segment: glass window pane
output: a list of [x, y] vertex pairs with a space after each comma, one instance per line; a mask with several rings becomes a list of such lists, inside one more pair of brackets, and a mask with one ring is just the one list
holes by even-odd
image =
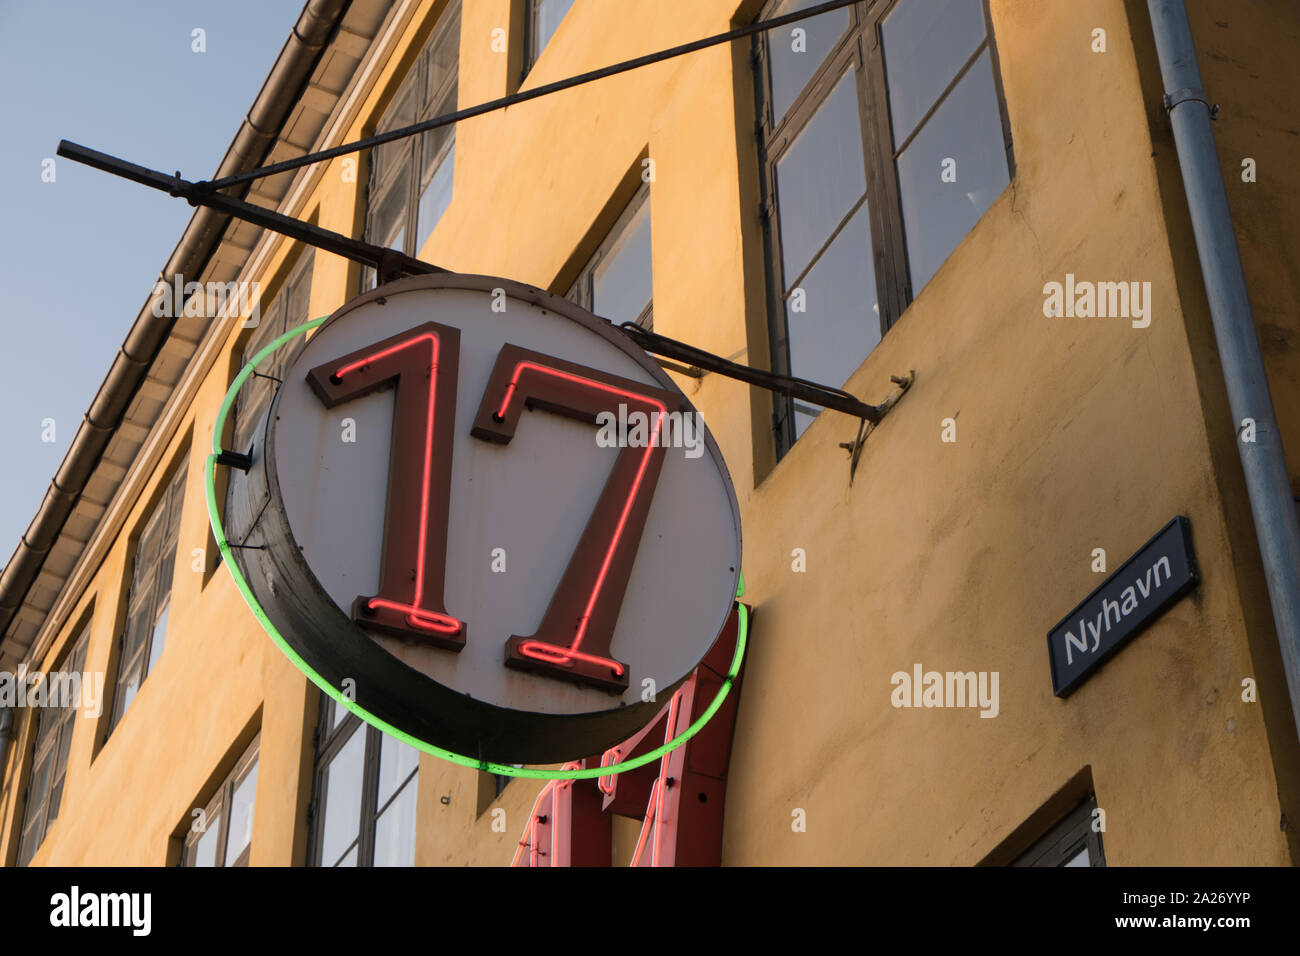
[[[388, 180], [391, 174], [402, 165], [410, 162], [411, 142], [408, 137], [379, 145], [372, 150], [370, 159], [372, 166], [370, 173], [373, 182], [377, 184]], [[384, 132], [415, 123], [418, 107], [418, 91], [413, 86], [401, 91], [393, 106], [387, 111], [376, 132]]]
[[[843, 8], [767, 31], [767, 41], [769, 56], [773, 122], [778, 123], [850, 25], [849, 8]], [[784, 15], [813, 6], [823, 0], [785, 0], [768, 18]]]
[[354, 845], [352, 849], [335, 864], [338, 867], [357, 867], [357, 862], [358, 846]]
[[454, 139], [419, 199], [417, 211], [417, 238], [415, 253], [419, 252], [451, 202], [453, 194], [453, 186], [455, 145]]
[[144, 602], [141, 606], [137, 607], [130, 616], [125, 634], [121, 658], [124, 663], [134, 657], [137, 651], [141, 646], [150, 629], [150, 622], [148, 618], [148, 602]]
[[186, 474], [186, 465], [183, 461], [170, 480], [167, 495], [168, 500], [167, 504], [168, 512], [167, 517], [166, 534], [168, 539], [174, 539], [179, 527], [184, 498]]
[[[865, 201], [800, 283], [801, 295], [793, 290], [786, 302], [787, 339], [792, 375], [836, 387], [844, 383], [879, 342], [881, 335], [868, 212]], [[815, 416], [796, 412], [796, 435], [800, 435]]]
[[[239, 390], [235, 410], [234, 448], [246, 452], [254, 440], [255, 433], [263, 413], [269, 401], [271, 392], [269, 379], [258, 376], [249, 376]], [[259, 322], [259, 334], [262, 329], [271, 329], [275, 320], [279, 319], [279, 310], [263, 314]], [[254, 342], [243, 354], [243, 363], [247, 364], [265, 343]], [[270, 362], [265, 360], [256, 370], [262, 374], [268, 374]]]
[[83, 672], [88, 642], [89, 625], [87, 625], [74, 650], [68, 669], [70, 673], [78, 673]]
[[331, 709], [331, 730], [337, 727], [349, 713], [347, 709], [333, 700], [329, 700], [326, 702]]
[[[899, 182], [913, 295], [918, 293], [1010, 181], [1007, 158], [989, 55], [986, 49], [898, 159]], [[940, 176], [944, 159], [955, 159], [955, 182], [942, 182]]]
[[410, 170], [406, 169], [398, 175], [396, 180], [380, 198], [375, 205], [370, 230], [370, 239], [378, 244], [403, 252]]
[[59, 776], [52, 786], [47, 804], [46, 815], [44, 826], [46, 834], [57, 818], [61, 801], [61, 795], [64, 784], [64, 776]]
[[141, 679], [139, 671], [141, 660], [139, 656], [128, 664], [128, 669], [124, 672], [119, 688], [117, 709], [119, 716], [125, 712], [132, 702], [138, 691]]
[[[65, 772], [73, 734], [75, 721], [71, 720], [64, 721], [59, 734], [59, 745], [55, 757], [53, 772], [54, 778], [61, 780]], [[64, 713], [75, 713], [74, 709], [70, 708]]]
[[[446, 24], [439, 24], [433, 35], [427, 54], [427, 75], [425, 93], [425, 103], [431, 103], [435, 101], [447, 83], [457, 77], [460, 33], [460, 9], [458, 4]], [[450, 104], [444, 103], [437, 109], [439, 113], [454, 111], [456, 102], [453, 94]]]
[[226, 857], [226, 864], [231, 866], [251, 841], [258, 766], [256, 760], [235, 789], [231, 801]]
[[392, 801], [376, 822], [374, 866], [414, 866], [416, 797], [418, 790], [417, 780], [413, 778]]
[[1090, 867], [1090, 860], [1088, 851], [1085, 845], [1076, 855], [1063, 865], [1067, 867]]
[[380, 756], [377, 807], [382, 808], [391, 796], [418, 767], [419, 751], [388, 735], [383, 733]]
[[163, 544], [163, 555], [159, 563], [157, 577], [157, 595], [155, 606], [166, 602], [169, 597], [172, 587], [176, 554], [177, 537], [174, 528], [171, 535]]
[[32, 772], [29, 785], [27, 801], [28, 801], [27, 813], [32, 815], [30, 820], [35, 821], [36, 815], [43, 812], [47, 799], [54, 761], [51, 756], [46, 756], [35, 768]]
[[163, 650], [169, 609], [169, 605], [164, 607], [155, 624], [152, 633], [148, 659], [145, 671], [146, 676], [153, 670]]
[[[277, 336], [309, 319], [311, 285], [313, 273], [314, 251], [309, 248], [302, 251], [296, 264], [291, 286], [281, 293], [285, 301], [283, 312], [283, 323], [276, 331]], [[305, 336], [298, 336], [277, 350], [266, 369], [266, 373], [282, 379], [285, 370], [305, 344]]]
[[[383, 132], [403, 127], [411, 124], [415, 121], [419, 103], [419, 91], [413, 86], [405, 83], [390, 107], [385, 112], [376, 130]], [[402, 142], [400, 139], [392, 142]]]
[[534, 27], [533, 28], [532, 59], [535, 61], [554, 35], [564, 17], [573, 6], [574, 0], [536, 0]]
[[[57, 731], [62, 713], [49, 708], [43, 708], [36, 712], [37, 725], [34, 760], [42, 759], [53, 749], [57, 742]], [[47, 687], [50, 686], [48, 675], [45, 679]]]
[[776, 166], [783, 265], [787, 288], [803, 270], [816, 252], [864, 192], [866, 184], [854, 72], [850, 69], [839, 82]]
[[895, 145], [904, 141], [985, 37], [985, 26], [982, 0], [902, 0], [885, 19], [881, 31]]
[[[454, 124], [425, 131], [419, 135], [420, 151], [421, 183], [428, 183], [432, 172], [440, 163], [443, 150], [447, 143], [454, 138], [456, 128]], [[444, 95], [443, 100], [428, 112], [430, 116], [445, 114], [454, 111], [456, 106], [457, 88], [454, 84]]]
[[[156, 510], [150, 517], [143, 532], [138, 539], [133, 565], [133, 579], [147, 572], [155, 560], [159, 543], [163, 536], [165, 515]], [[165, 508], [167, 498], [162, 498], [161, 505]]]
[[199, 867], [212, 867], [216, 865], [216, 854], [220, 825], [219, 815], [207, 820], [207, 828], [192, 848], [190, 866]]
[[29, 823], [29, 829], [25, 830], [22, 836], [18, 860], [19, 866], [26, 866], [38, 850], [43, 838], [42, 826], [43, 822], [43, 812], [38, 812], [35, 819]]
[[637, 320], [652, 298], [652, 273], [650, 204], [647, 197], [594, 270], [592, 311], [616, 324]]
[[357, 837], [360, 821], [366, 728], [362, 725], [352, 731], [350, 738], [330, 763], [325, 772], [321, 795], [324, 803], [325, 812], [321, 835], [321, 860], [326, 861], [337, 859]]

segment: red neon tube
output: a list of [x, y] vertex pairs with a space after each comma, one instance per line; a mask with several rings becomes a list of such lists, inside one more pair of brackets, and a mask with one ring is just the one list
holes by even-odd
[[415, 595], [411, 606], [374, 597], [366, 603], [372, 610], [378, 607], [407, 612], [406, 621], [413, 626], [440, 633], [456, 633], [463, 623], [448, 615], [428, 611], [421, 607], [424, 582], [426, 536], [429, 489], [431, 478], [432, 455], [439, 344], [437, 336], [426, 331], [403, 342], [353, 362], [336, 370], [333, 377], [340, 382], [343, 376], [425, 340], [431, 344], [431, 375], [425, 437], [420, 524]]
[[585, 655], [578, 652], [610, 565], [649, 462], [652, 449], [658, 447], [658, 440], [667, 406], [654, 398], [528, 361], [523, 361], [517, 365], [496, 416], [499, 421], [503, 419], [523, 373], [526, 369], [649, 405], [659, 411], [654, 417], [653, 431], [634, 480], [631, 491], [625, 503], [584, 613], [580, 619], [573, 643], [568, 648], [537, 641], [524, 642], [519, 647], [520, 653], [553, 663], [561, 664], [575, 660], [584, 660], [595, 663], [608, 664], [617, 675], [622, 676], [623, 669], [617, 662], [604, 658]]

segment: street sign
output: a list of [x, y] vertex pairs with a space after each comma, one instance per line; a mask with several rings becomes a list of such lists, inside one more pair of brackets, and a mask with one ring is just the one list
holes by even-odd
[[1068, 696], [1109, 658], [1173, 604], [1197, 585], [1199, 577], [1191, 544], [1190, 526], [1185, 516], [1175, 518], [1128, 560], [1048, 633], [1048, 644], [1054, 694], [1060, 697]]

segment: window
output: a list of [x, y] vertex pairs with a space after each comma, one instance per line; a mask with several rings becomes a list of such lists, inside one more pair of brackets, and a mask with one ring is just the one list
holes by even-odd
[[1090, 795], [1087, 799], [1012, 862], [1011, 866], [1026, 867], [1101, 867], [1105, 865], [1100, 833], [1093, 830], [1093, 813], [1097, 808], [1095, 795]]
[[[35, 710], [36, 730], [31, 772], [27, 786], [18, 856], [18, 866], [26, 866], [39, 848], [59, 812], [78, 701], [73, 697], [60, 696], [61, 707], [48, 705]], [[87, 623], [72, 648], [65, 656], [60, 673], [83, 675], [90, 627]]]
[[155, 666], [164, 646], [179, 526], [187, 468], [183, 458], [152, 511], [147, 517], [136, 543], [127, 602], [126, 624], [121, 641], [110, 730], [117, 725], [145, 679]]
[[414, 862], [418, 763], [419, 751], [368, 725], [331, 700], [322, 697], [311, 820], [313, 824], [312, 866], [412, 866]]
[[249, 865], [258, 765], [259, 734], [239, 759], [234, 768], [217, 789], [215, 794], [187, 833], [181, 862], [184, 867], [236, 867]]
[[[304, 249], [299, 254], [287, 278], [268, 307], [263, 312], [259, 323], [248, 340], [239, 363], [240, 370], [262, 349], [288, 330], [309, 320], [310, 296], [315, 250]], [[242, 386], [232, 410], [234, 435], [234, 450], [247, 453], [253, 441], [253, 437], [284, 370], [305, 344], [305, 337], [299, 336], [268, 358]]]
[[[455, 124], [378, 146], [372, 150], [366, 236], [369, 241], [416, 257], [452, 200], [454, 182]], [[384, 132], [455, 111], [457, 106], [458, 56], [460, 33], [460, 4], [457, 0], [443, 16], [375, 131]], [[375, 280], [373, 270], [365, 270], [362, 289], [372, 288]]]
[[573, 6], [575, 0], [523, 0], [527, 8], [525, 35], [525, 74], [531, 69], [553, 36], [565, 16]]
[[[1008, 183], [1012, 160], [985, 0], [871, 0], [763, 33], [755, 44], [773, 355], [777, 370], [835, 387], [844, 383]], [[787, 450], [820, 411], [789, 399], [779, 399], [776, 426], [779, 452]], [[764, 19], [814, 6], [816, 0], [778, 0], [763, 9]]]
[[648, 330], [653, 328], [651, 240], [649, 187], [644, 183], [624, 210], [596, 252], [584, 267], [567, 294], [568, 298], [584, 308], [617, 324], [633, 322]]

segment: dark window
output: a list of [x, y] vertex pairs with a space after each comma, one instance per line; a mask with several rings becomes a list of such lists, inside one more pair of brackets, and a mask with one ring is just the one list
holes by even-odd
[[1011, 866], [1052, 867], [1100, 867], [1105, 865], [1100, 833], [1093, 830], [1094, 812], [1097, 808], [1095, 796], [1089, 796], [1086, 800], [1038, 840], [1025, 852], [1012, 862]]
[[[455, 124], [375, 147], [371, 153], [366, 236], [369, 241], [416, 257], [452, 200], [454, 181]], [[458, 55], [460, 36], [460, 2], [456, 0], [440, 19], [426, 45], [378, 125], [376, 132], [384, 132], [452, 112], [457, 109]], [[363, 273], [363, 290], [374, 286], [374, 272], [368, 269]]]
[[[244, 348], [239, 368], [243, 368], [257, 353], [287, 331], [309, 320], [310, 298], [315, 250], [304, 249], [299, 254], [288, 276], [267, 308], [263, 310], [259, 323]], [[285, 369], [305, 343], [305, 336], [298, 336], [267, 358], [244, 383], [239, 392], [231, 413], [233, 418], [234, 450], [247, 453], [252, 443], [254, 434], [268, 406]]]
[[566, 296], [575, 303], [616, 324], [634, 322], [646, 329], [653, 329], [651, 226], [649, 187], [644, 183], [625, 208], [595, 253], [583, 268]]
[[182, 856], [182, 865], [194, 867], [228, 867], [247, 866], [250, 856], [258, 764], [259, 735], [249, 746], [188, 831]]
[[125, 628], [121, 639], [110, 729], [117, 724], [161, 655], [164, 645], [187, 467], [183, 458], [145, 522], [137, 540], [132, 564]]
[[[837, 387], [843, 384], [1007, 184], [1011, 167], [1010, 145], [996, 73], [996, 56], [984, 0], [871, 0], [763, 33], [755, 45], [773, 356], [778, 371]], [[821, 410], [781, 398], [775, 426], [782, 454], [803, 432]], [[817, 0], [774, 0], [761, 13], [764, 19], [814, 6]]]
[[313, 828], [312, 866], [412, 866], [414, 861], [419, 751], [361, 721], [333, 701], [322, 698], [312, 810]]
[[527, 12], [525, 20], [525, 74], [531, 69], [553, 36], [562, 21], [574, 4], [574, 0], [522, 0], [526, 4]]
[[[60, 696], [59, 701], [67, 706], [55, 706], [47, 699], [47, 705], [35, 710], [36, 730], [31, 772], [27, 786], [17, 864], [24, 866], [30, 862], [58, 815], [63, 791], [66, 769], [79, 701], [70, 697]], [[83, 675], [90, 628], [88, 623], [66, 656], [59, 673]], [[59, 676], [58, 683], [49, 684], [51, 689], [59, 686], [62, 695], [72, 686]], [[53, 674], [46, 674], [46, 680], [51, 680]]]

